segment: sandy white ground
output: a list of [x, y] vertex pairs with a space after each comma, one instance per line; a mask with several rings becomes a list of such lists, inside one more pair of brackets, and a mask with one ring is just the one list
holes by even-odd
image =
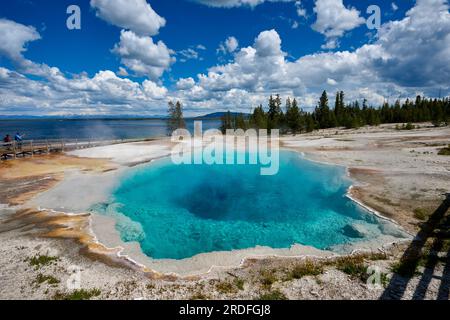
[[122, 165], [146, 162], [156, 158], [164, 157], [170, 154], [170, 140], [161, 140], [157, 142], [138, 142], [105, 146], [77, 150], [69, 152], [67, 154], [80, 157], [95, 158], [105, 158]]

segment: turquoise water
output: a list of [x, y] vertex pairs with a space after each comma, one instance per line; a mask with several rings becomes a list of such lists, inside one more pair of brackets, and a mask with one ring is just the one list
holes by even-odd
[[[180, 259], [191, 257], [199, 253], [249, 248], [259, 245], [275, 248], [287, 248], [294, 244], [302, 244], [324, 249], [337, 245], [374, 238], [381, 234], [378, 218], [362, 209], [344, 195], [351, 183], [346, 177], [344, 168], [319, 164], [302, 159], [298, 153], [282, 151], [280, 155], [280, 169], [278, 175], [261, 177], [259, 165], [173, 165], [170, 159], [164, 159], [130, 170], [113, 193], [110, 203], [100, 204], [95, 209], [114, 216], [117, 220], [116, 226], [123, 241], [138, 241], [146, 255], [155, 259], [166, 258]], [[363, 239], [348, 231], [348, 226], [356, 224], [365, 230]]]

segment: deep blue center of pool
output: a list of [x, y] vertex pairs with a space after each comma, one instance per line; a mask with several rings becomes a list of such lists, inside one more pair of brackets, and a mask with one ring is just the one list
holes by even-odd
[[[303, 159], [295, 152], [281, 151], [280, 156], [280, 168], [278, 174], [271, 176], [260, 176], [260, 167], [253, 165], [173, 165], [170, 159], [162, 159], [153, 163], [131, 169], [122, 180], [112, 196], [111, 203], [103, 205], [102, 210], [116, 217], [117, 227], [123, 241], [138, 241], [146, 255], [155, 259], [164, 258], [182, 259], [206, 252], [251, 248], [259, 245], [275, 248], [288, 248], [294, 244], [310, 245], [320, 249], [375, 237], [380, 234], [377, 218], [361, 208], [345, 196], [350, 183], [342, 167], [323, 165]], [[349, 232], [348, 226], [356, 224], [367, 231], [362, 239]]]

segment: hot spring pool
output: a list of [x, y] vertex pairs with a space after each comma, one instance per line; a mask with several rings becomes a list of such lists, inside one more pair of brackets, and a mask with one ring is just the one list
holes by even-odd
[[116, 227], [123, 241], [137, 241], [146, 255], [155, 259], [169, 258], [174, 259], [188, 258], [200, 253], [266, 246], [274, 248], [288, 248], [294, 244], [301, 244], [323, 249], [358, 241], [373, 240], [386, 232], [387, 222], [366, 211], [345, 196], [351, 181], [346, 177], [345, 168], [319, 164], [303, 159], [297, 152], [280, 151], [280, 170], [276, 176], [260, 176], [260, 166], [249, 165], [174, 165], [169, 158], [130, 169], [125, 175], [111, 196], [110, 202], [96, 205], [92, 210], [113, 216], [116, 220]]

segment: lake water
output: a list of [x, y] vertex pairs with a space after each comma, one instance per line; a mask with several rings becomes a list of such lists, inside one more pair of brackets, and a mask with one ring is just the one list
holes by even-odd
[[[7, 134], [13, 136], [17, 131], [25, 135], [25, 139], [37, 140], [38, 139], [84, 139], [98, 140], [113, 139], [133, 139], [157, 137], [166, 135], [166, 121], [159, 119], [145, 119], [141, 120], [125, 119], [109, 119], [105, 120], [87, 119], [34, 119], [32, 120], [0, 120], [0, 134], [2, 139]], [[209, 120], [203, 120], [203, 130], [220, 127], [220, 120], [207, 119]], [[189, 130], [193, 130], [193, 120], [187, 119], [186, 123]]]
[[323, 249], [342, 244], [375, 239], [384, 233], [387, 222], [366, 211], [345, 196], [350, 183], [346, 176], [344, 168], [319, 164], [303, 159], [298, 153], [282, 151], [280, 155], [280, 169], [278, 175], [261, 177], [259, 167], [254, 165], [173, 165], [170, 159], [162, 159], [153, 163], [130, 169], [112, 195], [110, 203], [99, 204], [92, 209], [115, 217], [117, 222], [116, 226], [123, 241], [138, 241], [146, 255], [155, 259], [164, 258], [182, 259], [206, 252], [251, 248], [258, 245], [276, 248], [287, 248], [294, 244], [308, 245]]

